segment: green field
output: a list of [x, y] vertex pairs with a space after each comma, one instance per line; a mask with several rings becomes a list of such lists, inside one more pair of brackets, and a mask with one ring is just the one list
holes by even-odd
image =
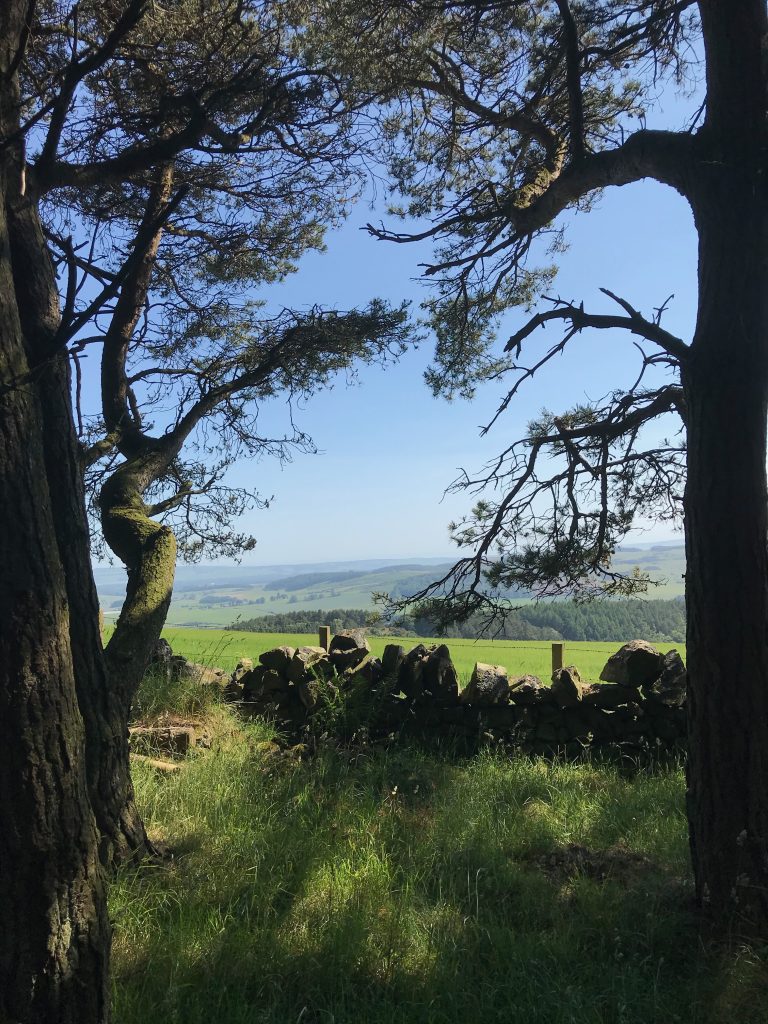
[[[468, 680], [476, 661], [506, 666], [510, 675], [534, 674], [545, 680], [551, 675], [551, 643], [543, 641], [479, 641], [456, 639], [370, 637], [369, 642], [374, 653], [380, 657], [387, 642], [401, 644], [407, 650], [419, 643], [447, 643], [454, 663], [462, 681]], [[318, 643], [317, 635], [257, 633], [167, 627], [163, 634], [175, 652], [195, 661], [231, 670], [240, 658], [250, 658], [255, 661], [261, 653], [279, 645], [299, 646]], [[608, 657], [618, 649], [619, 643], [568, 642], [565, 646], [565, 664], [576, 664], [585, 679], [596, 681]], [[658, 648], [665, 652], [676, 645], [659, 643]], [[684, 644], [675, 647], [685, 659]]]

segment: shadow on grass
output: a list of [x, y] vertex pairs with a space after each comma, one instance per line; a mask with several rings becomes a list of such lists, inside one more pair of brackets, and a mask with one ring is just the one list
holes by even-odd
[[[260, 755], [253, 735], [194, 763], [172, 780], [140, 779], [139, 789], [152, 821], [163, 824], [169, 839], [187, 840], [177, 861], [167, 868], [146, 868], [121, 876], [114, 886], [116, 1021], [127, 1024], [155, 1018], [171, 1021], [270, 1024], [298, 1022], [451, 1024], [519, 1020], [556, 1024], [659, 1024], [767, 1020], [764, 960], [754, 949], [718, 954], [703, 949], [690, 908], [680, 772], [666, 771], [625, 779], [607, 765], [562, 765], [485, 754], [459, 762], [451, 754], [399, 748], [351, 757], [330, 751], [302, 765]], [[586, 859], [564, 855], [576, 845], [583, 851], [628, 851], [606, 859], [596, 878]]]

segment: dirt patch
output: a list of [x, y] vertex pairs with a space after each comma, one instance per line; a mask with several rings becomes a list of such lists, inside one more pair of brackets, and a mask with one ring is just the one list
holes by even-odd
[[630, 886], [642, 880], [652, 873], [658, 874], [662, 869], [647, 856], [630, 850], [619, 844], [604, 850], [594, 850], [578, 844], [569, 844], [546, 854], [533, 857], [532, 862], [541, 870], [552, 879], [566, 879], [581, 875], [602, 882], [610, 879]]

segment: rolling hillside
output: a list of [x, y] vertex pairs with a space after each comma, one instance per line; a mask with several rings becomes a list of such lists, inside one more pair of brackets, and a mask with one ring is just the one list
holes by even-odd
[[[366, 561], [264, 566], [211, 565], [179, 566], [167, 625], [198, 627], [221, 627], [237, 620], [301, 609], [372, 608], [374, 591], [403, 597], [426, 585], [449, 566], [449, 560], [425, 559], [415, 562], [370, 559]], [[617, 553], [615, 564], [628, 572], [636, 565], [664, 583], [648, 591], [649, 598], [674, 598], [683, 594], [684, 550], [680, 543], [627, 547]], [[125, 586], [125, 573], [117, 567], [96, 567], [95, 572], [101, 605], [108, 621], [119, 613]]]

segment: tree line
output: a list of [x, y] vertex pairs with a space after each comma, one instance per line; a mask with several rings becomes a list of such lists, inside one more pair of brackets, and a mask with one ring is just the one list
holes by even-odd
[[489, 628], [479, 613], [462, 621], [446, 625], [428, 615], [419, 613], [385, 616], [361, 609], [343, 609], [290, 611], [235, 621], [227, 628], [251, 632], [286, 633], [315, 633], [321, 625], [329, 625], [333, 631], [363, 628], [369, 635], [429, 637], [440, 636], [475, 639], [491, 635], [497, 638], [516, 640], [624, 641], [639, 637], [654, 642], [685, 643], [685, 614], [683, 601], [675, 600], [625, 600], [582, 602], [565, 601], [533, 603], [514, 610], [509, 610]]

